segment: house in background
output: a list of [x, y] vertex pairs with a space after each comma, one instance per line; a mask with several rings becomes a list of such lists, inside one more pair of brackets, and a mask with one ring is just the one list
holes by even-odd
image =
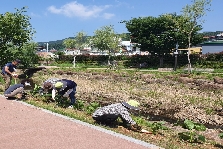
[[223, 51], [223, 40], [219, 40], [215, 41], [211, 41], [205, 42], [201, 44], [202, 48], [202, 54], [213, 53], [218, 53]]
[[136, 47], [136, 43], [132, 43], [131, 40], [129, 41], [122, 41], [121, 40], [120, 45], [123, 49], [127, 50], [130, 55], [141, 54], [140, 52], [140, 48]]
[[65, 49], [64, 51], [65, 55], [80, 55], [80, 53], [81, 55], [80, 50], [76, 49], [72, 48], [74, 49]]
[[205, 40], [205, 42], [201, 43], [202, 49], [202, 54], [213, 53], [218, 53], [223, 51], [223, 32], [218, 31], [218, 34], [214, 36], [204, 37], [203, 37]]
[[54, 61], [54, 58], [58, 58], [56, 57], [58, 56], [53, 53], [52, 52], [38, 51], [36, 54], [42, 59], [38, 62], [42, 64], [40, 65], [47, 65], [47, 67], [50, 63]]

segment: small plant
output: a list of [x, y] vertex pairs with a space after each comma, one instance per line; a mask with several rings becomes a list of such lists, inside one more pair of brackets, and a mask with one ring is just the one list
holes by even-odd
[[36, 84], [35, 83], [34, 89], [30, 92], [32, 96], [37, 97], [36, 94], [40, 92], [39, 91], [41, 88], [41, 86], [40, 86]]
[[187, 120], [187, 119], [183, 122], [182, 127], [185, 128], [189, 130], [188, 132], [184, 132], [178, 133], [179, 137], [182, 139], [191, 143], [195, 142], [199, 142], [200, 143], [205, 142], [205, 137], [202, 135], [197, 134], [194, 130], [201, 131], [205, 131], [206, 129], [206, 127], [202, 124], [196, 123], [190, 120]]
[[74, 109], [81, 110], [83, 110], [85, 105], [84, 106], [84, 101], [80, 100], [77, 100], [75, 104], [74, 105]]
[[89, 104], [86, 108], [87, 113], [90, 114], [91, 114], [100, 106], [99, 103], [95, 102], [93, 102]]
[[222, 140], [223, 138], [223, 133], [220, 133], [219, 136]]
[[202, 124], [196, 123], [190, 120], [188, 120], [186, 119], [182, 125], [182, 127], [187, 129], [190, 130], [194, 129], [200, 131], [205, 131], [206, 129], [206, 127]]
[[159, 130], [167, 130], [169, 129], [165, 126], [163, 125], [166, 123], [162, 122], [154, 122], [147, 125], [151, 128], [153, 134], [157, 134]]
[[66, 106], [70, 104], [69, 103], [66, 97], [62, 97], [61, 95], [57, 95], [56, 94], [55, 99], [57, 106], [64, 107], [68, 107]]
[[195, 132], [191, 130], [188, 132], [184, 132], [178, 133], [179, 137], [184, 140], [189, 142], [191, 143], [195, 142], [194, 143], [198, 142], [196, 143], [201, 143], [206, 141], [204, 136], [203, 135], [199, 135]]

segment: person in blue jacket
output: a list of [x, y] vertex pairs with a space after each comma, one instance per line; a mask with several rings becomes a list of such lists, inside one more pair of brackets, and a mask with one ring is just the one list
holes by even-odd
[[73, 81], [71, 80], [63, 79], [58, 81], [53, 85], [52, 96], [52, 97], [55, 101], [56, 92], [60, 95], [64, 97], [69, 97], [70, 99], [70, 106], [67, 108], [73, 108], [74, 102], [75, 104], [76, 99], [75, 97], [77, 84]]
[[19, 76], [13, 72], [17, 71], [16, 70], [17, 66], [21, 61], [17, 59], [13, 61], [6, 64], [5, 65], [2, 69], [1, 75], [2, 75], [5, 82], [5, 90], [8, 90], [6, 89], [10, 86], [12, 78], [12, 77], [16, 78]]
[[9, 99], [11, 98], [15, 98], [16, 96], [17, 100], [21, 100], [24, 94], [24, 90], [25, 86], [31, 86], [29, 80], [24, 79], [24, 80], [21, 81], [21, 83], [10, 86], [4, 93], [4, 96]]

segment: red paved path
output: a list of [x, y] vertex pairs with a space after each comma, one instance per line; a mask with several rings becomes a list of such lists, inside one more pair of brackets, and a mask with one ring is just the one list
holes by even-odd
[[[85, 125], [79, 124], [79, 123], [50, 113], [45, 112], [38, 108], [32, 106], [28, 106], [19, 102], [11, 100], [7, 100], [0, 96], [0, 149], [142, 149], [149, 148], [154, 149], [159, 147], [151, 145], [145, 143], [138, 140], [131, 141], [97, 130]], [[98, 129], [102, 128], [97, 127]]]

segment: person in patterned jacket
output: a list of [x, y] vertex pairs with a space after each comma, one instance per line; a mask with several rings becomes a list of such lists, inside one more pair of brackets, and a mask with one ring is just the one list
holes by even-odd
[[54, 92], [53, 89], [53, 87], [56, 83], [57, 82], [61, 80], [62, 79], [55, 78], [51, 78], [49, 79], [48, 79], [44, 82], [42, 87], [39, 91], [40, 94], [43, 95], [43, 92], [48, 93]]
[[129, 111], [130, 110], [139, 110], [139, 102], [138, 102], [134, 100], [130, 100], [126, 102], [117, 103], [102, 107], [98, 109], [92, 114], [92, 118], [98, 123], [100, 123], [108, 125], [112, 123], [118, 119], [120, 117], [125, 125], [126, 126], [134, 130], [136, 130], [140, 131], [141, 129], [141, 127], [137, 125], [135, 121], [131, 118]]

